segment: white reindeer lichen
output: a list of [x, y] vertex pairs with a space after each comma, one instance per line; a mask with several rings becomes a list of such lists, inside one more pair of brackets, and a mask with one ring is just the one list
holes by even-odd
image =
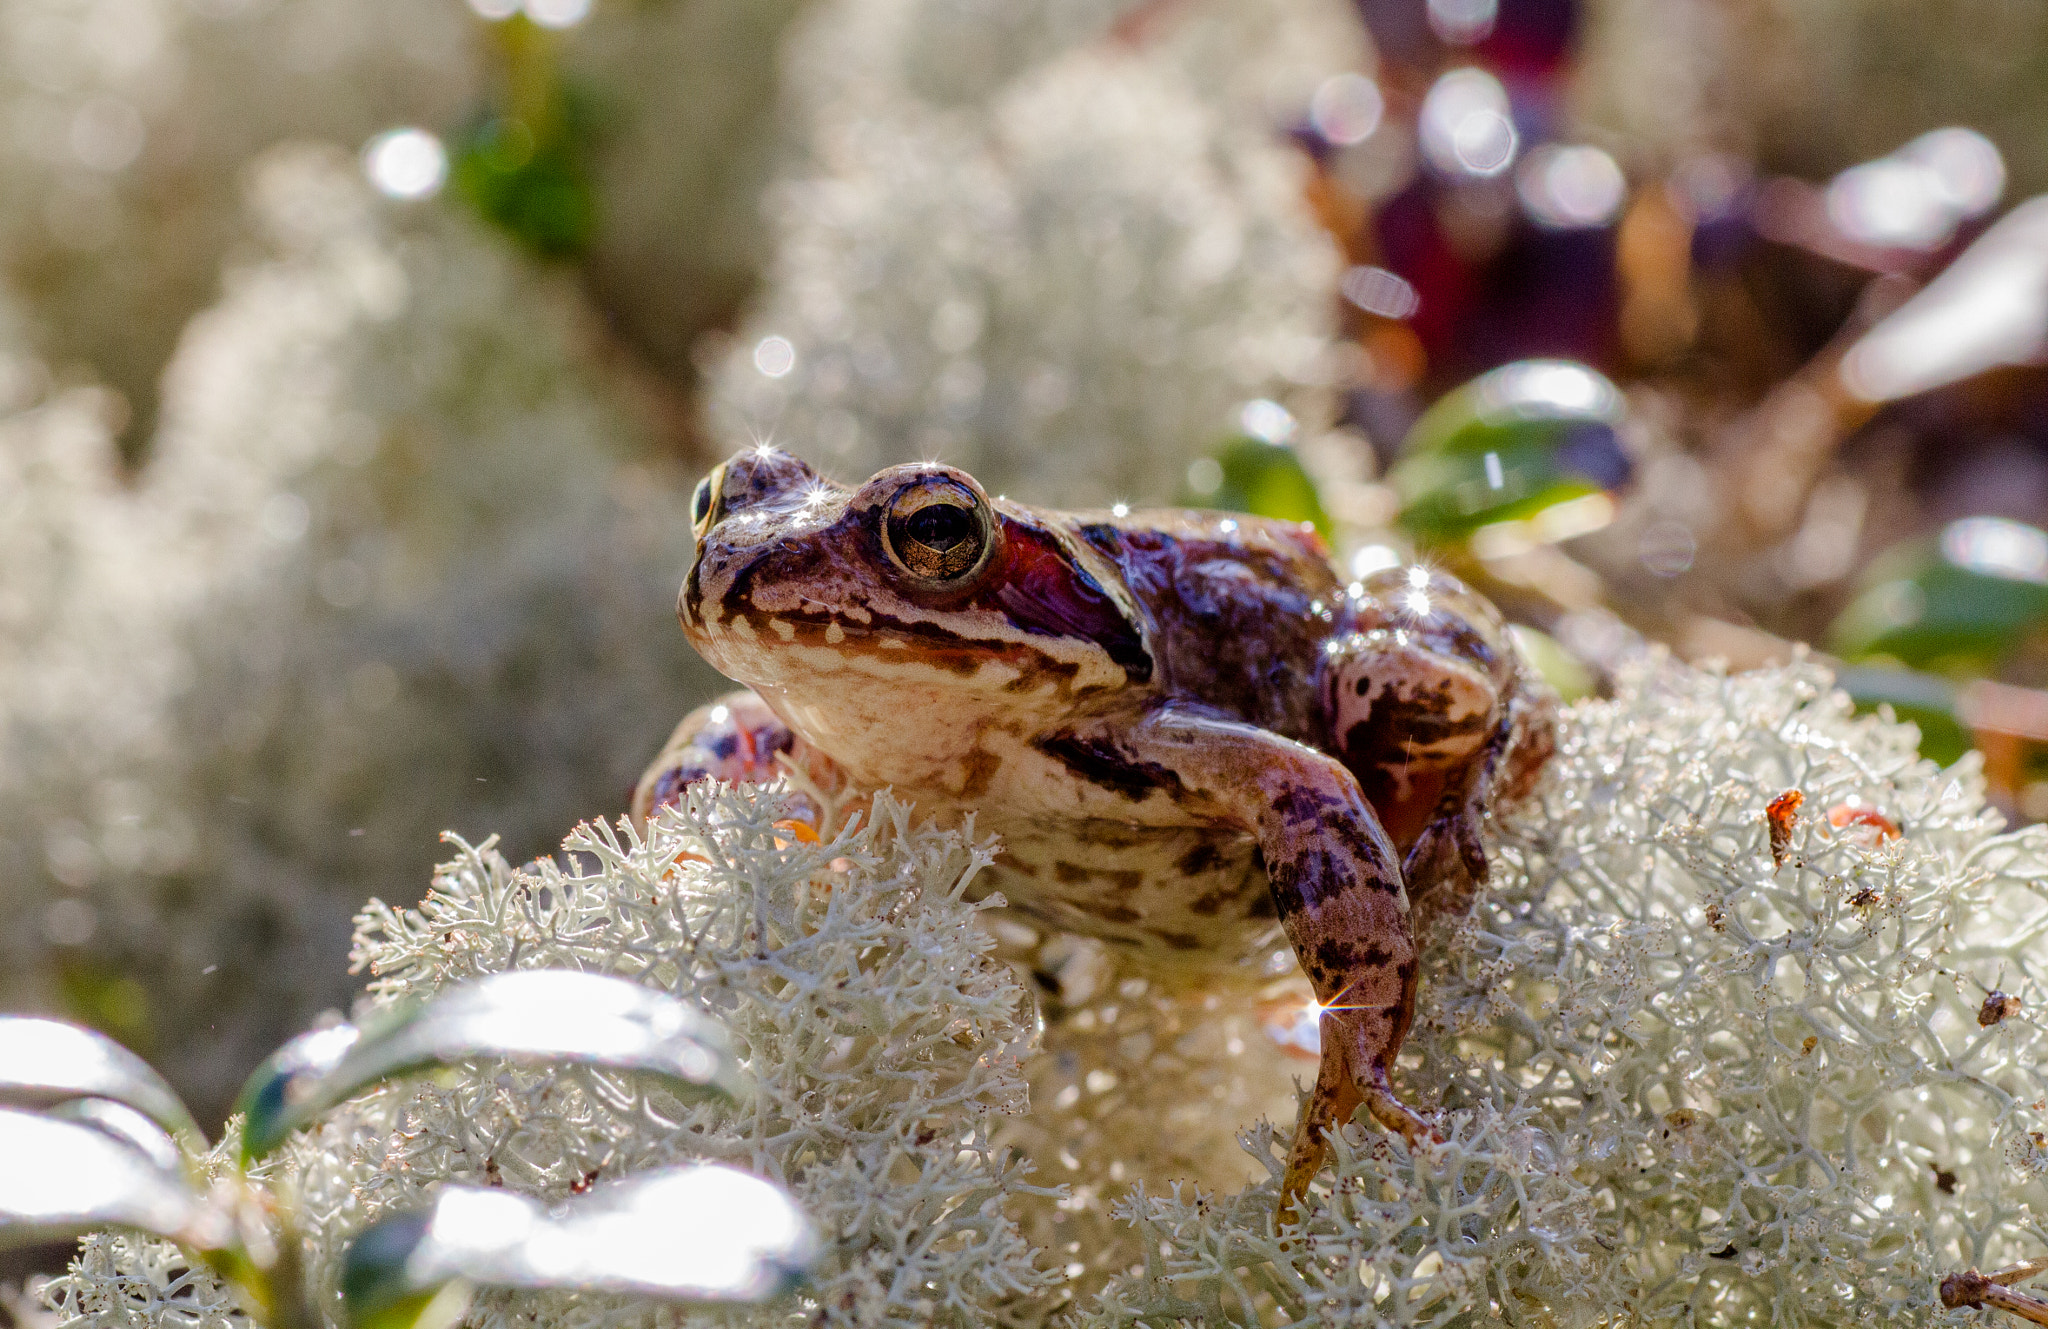
[[[1330, 1195], [1291, 1242], [1273, 1234], [1274, 1180], [1222, 1201], [1183, 1190], [1133, 1192], [1120, 1211], [1136, 1225], [1145, 1268], [1114, 1281], [1080, 1323], [1090, 1327], [1138, 1324], [1907, 1324], [1945, 1320], [1936, 1291], [1943, 1273], [2041, 1253], [2039, 1131], [2048, 1112], [2041, 1011], [2048, 907], [2048, 830], [1999, 834], [1971, 757], [1945, 773], [1917, 756], [1910, 727], [1853, 714], [1822, 669], [1803, 664], [1731, 678], [1663, 664], [1626, 681], [1618, 699], [1575, 707], [1540, 793], [1495, 829], [1493, 888], [1433, 938], [1403, 1080], [1413, 1101], [1443, 1103], [1445, 1143], [1419, 1156], [1367, 1127], [1340, 1144]], [[1774, 863], [1764, 809], [1790, 788], [1805, 799], [1782, 864]], [[1277, 1178], [1286, 1138], [1261, 1125], [1245, 1141]], [[2018, 998], [2018, 1012], [1981, 1027], [1987, 989]]]
[[[749, 1314], [748, 1323], [870, 1325], [989, 1324], [1051, 1282], [1005, 1209], [1029, 1167], [989, 1141], [994, 1122], [1027, 1106], [1020, 1061], [1035, 1032], [1029, 999], [961, 895], [992, 850], [967, 834], [912, 827], [907, 808], [878, 797], [870, 822], [823, 843], [792, 842], [773, 823], [786, 813], [778, 788], [704, 789], [644, 832], [586, 824], [566, 841], [564, 858], [515, 869], [488, 844], [463, 847], [416, 911], [372, 903], [360, 917], [355, 961], [374, 975], [370, 1005], [429, 993], [469, 978], [515, 968], [568, 968], [630, 977], [707, 1007], [734, 1032], [757, 1088], [748, 1103], [687, 1107], [626, 1077], [582, 1069], [520, 1070], [492, 1064], [452, 1076], [386, 1085], [295, 1142], [273, 1176], [282, 1193], [296, 1195], [311, 1235], [309, 1255], [328, 1277], [349, 1236], [391, 1209], [418, 1206], [439, 1182], [497, 1185], [561, 1199], [602, 1179], [688, 1159], [718, 1158], [789, 1184], [829, 1240], [826, 1262], [801, 1298]], [[47, 1296], [70, 1324], [217, 1325], [218, 1289], [191, 1274], [159, 1243], [100, 1236]], [[481, 1297], [467, 1322], [477, 1326], [639, 1324], [660, 1313], [623, 1299], [564, 1294]]]
[[[753, 1322], [1135, 1325], [1824, 1325], [1959, 1322], [1937, 1299], [1942, 1275], [2041, 1253], [2048, 1091], [2040, 1013], [2048, 900], [2048, 829], [2001, 834], [1970, 759], [1946, 772], [1917, 757], [1911, 728], [1852, 711], [1811, 663], [1731, 678], [1655, 662], [1566, 715], [1559, 750], [1534, 796], [1490, 828], [1494, 881], [1468, 913], [1435, 924], [1402, 1086], [1415, 1102], [1441, 1104], [1443, 1142], [1417, 1155], [1365, 1123], [1340, 1137], [1302, 1228], [1276, 1235], [1272, 1218], [1289, 1122], [1260, 1121], [1240, 1137], [1265, 1181], [1240, 1189], [1209, 1139], [1286, 1076], [1229, 987], [1193, 1000], [1109, 966], [1078, 976], [1073, 945], [1042, 938], [1033, 964], [1059, 989], [1042, 1059], [1029, 1066], [1030, 1007], [962, 896], [985, 845], [915, 824], [884, 798], [874, 826], [819, 846], [778, 833], [775, 790], [704, 792], [646, 834], [580, 829], [565, 862], [515, 871], [488, 848], [463, 850], [420, 911], [366, 911], [356, 949], [381, 1002], [505, 967], [568, 966], [629, 975], [699, 1001], [732, 1024], [761, 1087], [748, 1110], [682, 1109], [610, 1076], [494, 1069], [380, 1090], [296, 1143], [279, 1175], [302, 1197], [323, 1262], [362, 1224], [443, 1180], [491, 1181], [545, 1195], [682, 1157], [717, 1156], [789, 1181], [835, 1244], [834, 1260], [807, 1297]], [[156, 1247], [99, 1237], [50, 1296], [66, 1325], [216, 1326], [220, 1307]], [[613, 1325], [652, 1313], [604, 1298], [507, 1296], [480, 1301], [474, 1324]], [[1765, 807], [1796, 788], [1804, 811], [1775, 855]], [[1031, 1185], [1004, 1143], [1020, 1145], [1059, 1193]]]
[[1303, 201], [1302, 162], [1271, 137], [1269, 124], [1303, 112], [1316, 83], [1358, 58], [1361, 33], [1343, 6], [1318, 0], [1186, 5], [1155, 11], [1139, 39], [1103, 35], [1142, 7], [1122, 0], [1005, 6], [974, 0], [841, 0], [815, 7], [790, 43], [784, 103], [803, 141], [763, 204], [777, 241], [762, 296], [715, 378], [709, 407], [714, 430], [733, 446], [768, 436], [849, 479], [919, 455], [941, 455], [997, 490], [1068, 505], [1173, 500], [1191, 460], [1227, 435], [1245, 399], [1273, 393], [1311, 415], [1329, 375], [1330, 296], [1340, 260]]

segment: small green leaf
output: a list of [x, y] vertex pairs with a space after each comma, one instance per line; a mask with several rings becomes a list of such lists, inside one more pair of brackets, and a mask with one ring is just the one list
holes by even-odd
[[21, 1016], [0, 1016], [0, 1104], [40, 1108], [68, 1099], [87, 1097], [114, 1100], [138, 1111], [174, 1135], [181, 1136], [196, 1147], [204, 1148], [204, 1138], [181, 1100], [162, 1077], [139, 1056], [102, 1034], [60, 1021]]
[[110, 1226], [132, 1228], [179, 1241], [196, 1250], [218, 1250], [229, 1242], [229, 1225], [176, 1171], [157, 1166], [130, 1145], [92, 1126], [14, 1109], [0, 1108], [0, 1246], [62, 1240]]
[[1245, 435], [1227, 442], [1214, 456], [1222, 478], [1214, 493], [1200, 497], [1200, 506], [1288, 521], [1312, 523], [1327, 539], [1331, 534], [1331, 522], [1314, 483], [1292, 448]]
[[1523, 656], [1564, 701], [1575, 701], [1594, 695], [1596, 684], [1591, 670], [1546, 632], [1514, 623], [1509, 630]]
[[1617, 435], [1625, 414], [1624, 398], [1611, 382], [1589, 368], [1568, 361], [1532, 360], [1502, 366], [1446, 394], [1415, 423], [1403, 444], [1403, 455], [1387, 475], [1402, 499], [1400, 525], [1426, 540], [1444, 544], [1462, 539], [1480, 526], [1530, 516], [1563, 501], [1621, 487], [1630, 477], [1631, 463]]
[[737, 1170], [712, 1163], [647, 1172], [609, 1184], [554, 1208], [505, 1190], [449, 1187], [439, 1192], [432, 1210], [390, 1217], [364, 1231], [345, 1254], [340, 1280], [346, 1314], [356, 1329], [413, 1329], [440, 1289], [452, 1284], [528, 1289], [581, 1289], [681, 1302], [759, 1302], [780, 1294], [805, 1275], [821, 1249], [814, 1229], [779, 1186]]
[[1953, 522], [1935, 540], [1917, 540], [1895, 545], [1871, 561], [1859, 580], [1860, 591], [1829, 628], [1830, 647], [1845, 658], [1855, 660], [1889, 659], [1911, 667], [1960, 677], [1991, 673], [2031, 635], [2048, 629], [2048, 531], [2004, 518], [1977, 515]]
[[1956, 687], [1945, 679], [1917, 671], [1894, 667], [1864, 667], [1838, 669], [1835, 681], [1851, 698], [1859, 711], [1868, 712], [1886, 706], [1898, 720], [1914, 724], [1920, 732], [1920, 754], [1947, 767], [1975, 745], [1971, 733], [1956, 716]]
[[293, 1131], [335, 1105], [378, 1082], [409, 1071], [483, 1058], [585, 1064], [662, 1076], [692, 1096], [739, 1096], [744, 1082], [723, 1026], [674, 998], [623, 979], [564, 970], [533, 970], [496, 975], [450, 989], [425, 1004], [399, 1009], [359, 1030], [346, 1024], [300, 1036], [272, 1055], [245, 1084], [236, 1106], [244, 1116], [241, 1150], [245, 1166], [263, 1157]]
[[523, 120], [507, 117], [485, 120], [457, 144], [453, 168], [454, 187], [484, 218], [509, 232], [535, 252], [546, 257], [573, 257], [587, 248], [595, 223], [595, 193], [583, 163], [580, 138], [572, 132], [574, 120], [559, 114], [544, 122], [539, 134]]

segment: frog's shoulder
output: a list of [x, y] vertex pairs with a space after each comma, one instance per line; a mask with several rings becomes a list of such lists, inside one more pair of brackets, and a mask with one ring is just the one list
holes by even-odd
[[1339, 585], [1324, 540], [1307, 524], [1201, 509], [1161, 509], [1125, 513], [1106, 511], [1061, 514], [1062, 522], [1074, 536], [1117, 567], [1132, 591], [1145, 601], [1155, 591], [1185, 592], [1195, 582], [1215, 581], [1246, 594], [1278, 593], [1284, 600], [1325, 598]]
[[1134, 513], [1068, 513], [1063, 521], [1074, 538], [1115, 570], [1145, 618], [1161, 668], [1161, 683], [1170, 691], [1199, 698], [1293, 737], [1305, 732], [1309, 710], [1304, 689], [1341, 605], [1342, 588], [1320, 536], [1301, 524], [1202, 510], [1160, 510]]

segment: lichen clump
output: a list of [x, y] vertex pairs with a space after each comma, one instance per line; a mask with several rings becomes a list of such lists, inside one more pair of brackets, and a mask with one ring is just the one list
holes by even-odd
[[[348, 1238], [388, 1211], [419, 1206], [440, 1182], [500, 1186], [561, 1199], [604, 1179], [690, 1159], [717, 1158], [788, 1184], [828, 1238], [827, 1260], [803, 1295], [752, 1314], [751, 1324], [982, 1325], [1050, 1282], [1005, 1208], [1029, 1167], [989, 1141], [993, 1125], [1027, 1106], [1020, 1060], [1035, 1032], [1030, 1001], [962, 896], [992, 848], [968, 834], [912, 826], [909, 810], [881, 796], [866, 822], [821, 844], [788, 838], [779, 788], [703, 789], [644, 831], [587, 824], [566, 840], [564, 857], [516, 868], [486, 845], [460, 848], [417, 910], [372, 903], [360, 917], [354, 958], [373, 975], [372, 1006], [513, 968], [565, 968], [630, 977], [707, 1008], [733, 1031], [756, 1088], [745, 1104], [685, 1105], [634, 1078], [582, 1068], [527, 1070], [486, 1063], [456, 1074], [387, 1086], [354, 1103], [293, 1144], [272, 1182], [299, 1199], [312, 1231], [310, 1256], [328, 1277]], [[212, 1281], [194, 1277], [161, 1243], [99, 1236], [47, 1297], [69, 1324], [169, 1325], [220, 1301]], [[639, 1324], [658, 1313], [646, 1303], [578, 1294], [482, 1296], [467, 1324]]]
[[[1468, 916], [1441, 924], [1429, 941], [1421, 1009], [1400, 1077], [1410, 1102], [1443, 1104], [1443, 1144], [1417, 1155], [1368, 1126], [1351, 1128], [1300, 1237], [1276, 1239], [1270, 1221], [1287, 1135], [1262, 1125], [1245, 1140], [1275, 1178], [1232, 1197], [1135, 1191], [1120, 1212], [1138, 1226], [1145, 1267], [1112, 1282], [1085, 1324], [1441, 1324], [1479, 1319], [1564, 1325], [1929, 1323], [1946, 1318], [1936, 1291], [1943, 1273], [2040, 1255], [2048, 1085], [2039, 1017], [2048, 909], [2048, 830], [1999, 834], [1970, 757], [1947, 772], [1918, 757], [1910, 727], [1854, 714], [1822, 669], [1806, 664], [1731, 678], [1670, 665], [1646, 666], [1613, 699], [1576, 706], [1539, 793], [1493, 828], [1494, 881]], [[1773, 860], [1766, 806], [1793, 788], [1804, 796], [1781, 864]], [[1980, 1025], [1988, 988], [2017, 999], [2018, 1009]]]
[[16, 924], [0, 935], [0, 1003], [86, 1017], [156, 1059], [201, 1112], [224, 1108], [241, 1076], [271, 1047], [352, 992], [337, 958], [365, 894], [425, 881], [439, 829], [500, 833], [519, 857], [549, 849], [568, 824], [616, 805], [665, 724], [715, 685], [663, 611], [690, 546], [686, 483], [651, 463], [664, 437], [565, 286], [457, 211], [395, 205], [369, 189], [351, 153], [301, 145], [271, 152], [249, 169], [247, 223], [254, 235], [213, 307], [191, 320], [168, 367], [148, 464], [118, 475], [103, 388], [73, 387], [17, 412], [0, 396], [0, 911]]
[[[878, 799], [872, 824], [817, 845], [787, 829], [776, 789], [704, 790], [645, 832], [579, 829], [564, 860], [515, 869], [488, 847], [462, 850], [418, 911], [370, 906], [355, 951], [378, 1003], [508, 967], [562, 966], [627, 975], [701, 1003], [732, 1025], [761, 1088], [747, 1108], [683, 1108], [629, 1081], [581, 1070], [547, 1076], [495, 1067], [380, 1090], [295, 1144], [276, 1180], [302, 1196], [322, 1262], [368, 1220], [451, 1179], [561, 1197], [596, 1179], [690, 1157], [718, 1157], [787, 1181], [817, 1217], [834, 1253], [815, 1287], [758, 1322], [1134, 1325], [1821, 1325], [1942, 1323], [1941, 1276], [2040, 1254], [2048, 1156], [2040, 981], [2048, 907], [2048, 829], [2001, 833], [1970, 758], [1946, 771], [1918, 757], [1911, 728], [1852, 710], [1811, 663], [1730, 678], [1653, 660], [1565, 717], [1559, 750], [1533, 796], [1489, 827], [1494, 880], [1468, 912], [1432, 925], [1418, 1019], [1398, 1076], [1410, 1103], [1440, 1106], [1441, 1143], [1417, 1154], [1365, 1122], [1341, 1135], [1300, 1227], [1277, 1235], [1272, 1222], [1291, 1121], [1236, 1116], [1288, 1077], [1237, 995], [1206, 1005], [1109, 967], [1045, 964], [1069, 943], [1040, 939], [1047, 1052], [1032, 1065], [1033, 1005], [965, 896], [991, 848]], [[66, 1324], [211, 1325], [225, 1313], [157, 1247], [103, 1236], [49, 1295]], [[474, 1323], [612, 1324], [652, 1313], [605, 1299], [506, 1296], [480, 1302]], [[1243, 1188], [1216, 1154], [1226, 1116], [1264, 1179]], [[1774, 853], [1769, 807], [1801, 804]]]

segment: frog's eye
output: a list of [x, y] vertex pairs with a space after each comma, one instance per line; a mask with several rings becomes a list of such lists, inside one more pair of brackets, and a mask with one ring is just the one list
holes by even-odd
[[889, 505], [883, 523], [884, 545], [890, 557], [901, 569], [924, 582], [959, 583], [984, 566], [992, 544], [992, 520], [984, 501], [971, 489], [951, 479], [935, 478], [916, 483], [899, 492]]
[[693, 530], [701, 538], [710, 525], [714, 507], [714, 497], [722, 477], [723, 469], [722, 465], [698, 483], [692, 499], [691, 510]]

